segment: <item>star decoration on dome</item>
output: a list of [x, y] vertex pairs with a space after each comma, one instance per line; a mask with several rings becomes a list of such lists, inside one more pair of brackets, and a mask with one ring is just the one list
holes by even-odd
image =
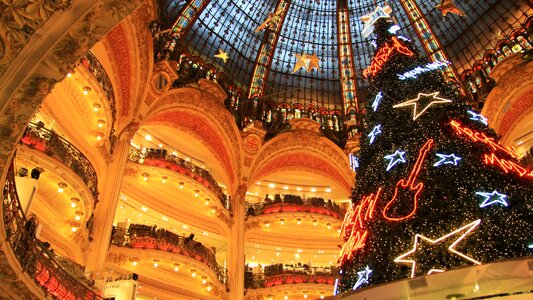
[[366, 266], [364, 270], [362, 271], [357, 272], [358, 276], [357, 282], [354, 285], [352, 289], [353, 290], [354, 290], [360, 287], [361, 285], [370, 283], [369, 282], [369, 276], [372, 272], [372, 270], [368, 267], [370, 266]]
[[372, 130], [368, 136], [370, 139], [369, 143], [371, 144], [373, 143], [375, 139], [378, 134], [382, 133], [380, 129], [381, 127], [381, 125], [376, 125]]
[[448, 155], [437, 153], [435, 154], [441, 159], [432, 166], [437, 167], [439, 167], [438, 166], [450, 164], [456, 166], [457, 166], [459, 160], [461, 160], [461, 157], [456, 156], [453, 154]]
[[265, 20], [255, 31], [256, 33], [263, 30], [267, 28], [271, 29], [277, 25], [281, 19], [281, 16], [283, 12], [283, 11], [282, 7], [275, 12], [273, 13], [269, 13], [269, 16]]
[[470, 119], [471, 120], [477, 121], [480, 122], [485, 125], [488, 126], [488, 119], [482, 115], [474, 112], [475, 111], [467, 111], [467, 113], [471, 116]]
[[311, 55], [309, 55], [304, 52], [300, 55], [301, 54], [294, 54], [294, 55], [297, 59], [297, 61], [292, 72], [292, 74], [293, 74], [304, 67], [307, 72], [309, 72], [314, 68], [318, 68], [316, 69], [320, 70], [319, 62], [319, 58], [315, 54]]
[[[394, 261], [396, 263], [403, 263], [411, 265], [411, 279], [415, 276], [417, 269], [417, 260], [412, 256], [416, 256], [419, 246], [420, 241], [423, 241], [432, 245], [436, 245], [450, 242], [454, 239], [448, 248], [447, 246], [448, 251], [465, 259], [475, 264], [480, 265], [480, 262], [454, 249], [466, 236], [480, 225], [481, 220], [479, 219], [462, 227], [439, 238], [435, 240], [431, 239], [419, 234], [415, 234], [413, 249], [397, 257]], [[426, 271], [430, 267], [428, 273], [429, 274], [437, 272], [445, 272], [441, 267], [435, 268], [434, 266], [426, 266]]]
[[396, 150], [395, 153], [385, 156], [385, 159], [390, 161], [386, 169], [386, 171], [388, 171], [393, 168], [396, 164], [401, 163], [405, 163], [406, 161], [404, 157], [405, 151]]
[[481, 205], [479, 206], [482, 208], [492, 205], [496, 204], [500, 204], [506, 207], [508, 206], [508, 204], [506, 200], [507, 196], [507, 195], [499, 193], [496, 191], [491, 192], [493, 193], [483, 192], [476, 192], [476, 196], [477, 195], [484, 197], [484, 199]]
[[382, 7], [378, 5], [374, 10], [374, 11], [361, 17], [361, 21], [365, 22], [364, 23], [364, 28], [362, 32], [363, 37], [367, 38], [372, 32], [374, 28], [374, 25], [377, 20], [382, 18], [389, 19], [390, 19], [390, 15], [392, 12], [392, 8], [388, 5], [386, 5]]
[[[452, 100], [441, 98], [436, 96], [441, 92], [435, 92], [430, 94], [420, 93], [418, 94], [417, 98], [409, 100], [399, 104], [394, 105], [393, 108], [400, 108], [408, 106], [413, 106], [413, 120], [415, 120], [419, 117], [428, 109], [433, 105], [447, 103], [451, 103]], [[420, 109], [419, 105], [424, 108]]]
[[443, 17], [446, 17], [448, 13], [456, 14], [456, 15], [460, 16], [464, 16], [465, 12], [463, 11], [455, 5], [453, 0], [441, 0], [441, 1], [438, 5], [434, 6], [441, 11]]
[[228, 54], [221, 49], [219, 49], [219, 53], [214, 56], [217, 58], [219, 58], [223, 60], [225, 64], [226, 63], [229, 58]]

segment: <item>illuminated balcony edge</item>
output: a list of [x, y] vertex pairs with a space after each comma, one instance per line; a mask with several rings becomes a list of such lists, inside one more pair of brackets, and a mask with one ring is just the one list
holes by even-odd
[[264, 202], [255, 204], [246, 203], [246, 216], [257, 216], [285, 212], [301, 212], [314, 213], [332, 217], [341, 220], [344, 218], [345, 211], [335, 203], [330, 204], [324, 201], [324, 204], [315, 202], [311, 199], [307, 199], [300, 203], [293, 203], [276, 201], [269, 203]]
[[10, 247], [24, 272], [34, 279], [36, 284], [41, 287], [45, 294], [49, 293], [58, 298], [93, 299], [103, 299], [98, 292], [94, 291], [77, 280], [58, 263], [54, 258], [54, 254], [44, 246], [42, 242], [35, 237], [35, 232], [31, 232], [30, 220], [27, 219], [21, 207], [15, 183], [14, 167], [11, 165], [4, 185], [3, 204], [3, 219], [7, 243]]
[[[113, 233], [111, 244], [116, 246], [137, 249], [148, 249], [159, 250], [176, 254], [192, 258], [199, 262], [204, 264], [210, 268], [215, 274], [220, 283], [229, 285], [227, 270], [216, 262], [216, 257], [212, 250], [203, 245], [195, 243], [187, 242], [187, 237], [182, 236], [166, 231], [163, 234], [150, 231], [151, 227], [140, 224], [130, 224], [130, 229], [126, 229], [115, 227]], [[131, 228], [132, 225], [138, 228]]]
[[213, 177], [212, 177], [210, 173], [190, 162], [188, 162], [183, 159], [167, 154], [161, 154], [161, 157], [151, 157], [137, 148], [130, 147], [128, 155], [128, 159], [135, 163], [167, 169], [177, 173], [183, 174], [193, 179], [204, 186], [216, 195], [223, 207], [231, 211], [231, 205], [229, 200]]
[[57, 159], [72, 170], [86, 185], [90, 191], [95, 202], [95, 207], [98, 202], [98, 178], [95, 170], [93, 166], [83, 153], [67, 140], [50, 130], [33, 123], [29, 123], [27, 128], [20, 142], [30, 147], [41, 151], [49, 156]]

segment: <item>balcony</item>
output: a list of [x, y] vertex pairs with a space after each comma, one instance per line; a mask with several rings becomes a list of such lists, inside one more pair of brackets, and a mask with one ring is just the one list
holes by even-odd
[[340, 206], [330, 200], [326, 201], [322, 198], [318, 198], [314, 197], [306, 199], [302, 199], [302, 197], [295, 195], [284, 195], [283, 200], [279, 194], [275, 194], [274, 200], [267, 198], [263, 203], [251, 204], [247, 203], [246, 210], [246, 216], [258, 216], [266, 214], [285, 212], [304, 212], [320, 214], [342, 220], [344, 216], [345, 212]]
[[49, 248], [49, 244], [42, 242], [35, 237], [35, 232], [37, 225], [34, 219], [27, 219], [21, 207], [15, 185], [14, 168], [10, 167], [4, 187], [3, 202], [3, 218], [6, 240], [23, 272], [33, 279], [36, 284], [41, 287], [45, 294], [51, 294], [54, 298], [63, 299], [103, 299], [100, 294], [96, 289], [90, 288], [90, 282], [86, 281], [81, 273], [74, 270], [80, 268], [65, 268], [56, 255]]
[[75, 174], [79, 176], [89, 189], [95, 201], [95, 206], [98, 201], [98, 178], [95, 169], [83, 153], [68, 141], [51, 130], [44, 128], [40, 124], [30, 123], [27, 128], [21, 141], [21, 143], [43, 152], [49, 156], [54, 158], [60, 161], [71, 169]]
[[136, 163], [163, 168], [188, 176], [204, 186], [216, 195], [223, 207], [224, 207], [231, 211], [230, 201], [210, 173], [190, 162], [175, 156], [167, 154], [167, 150], [157, 149], [150, 149], [145, 152], [142, 151], [133, 147], [130, 147], [129, 156], [129, 160]]
[[189, 257], [194, 259], [208, 266], [216, 275], [219, 282], [228, 285], [227, 270], [217, 263], [215, 255], [212, 250], [190, 238], [178, 235], [164, 229], [155, 229], [154, 227], [140, 224], [131, 224], [127, 230], [119, 228], [114, 228], [112, 240], [112, 244], [124, 247], [124, 246], [136, 249], [152, 249], [165, 251]]

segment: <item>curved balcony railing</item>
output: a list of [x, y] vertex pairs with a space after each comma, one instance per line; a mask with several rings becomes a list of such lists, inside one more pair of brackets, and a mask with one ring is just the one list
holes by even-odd
[[224, 284], [228, 285], [228, 279], [227, 270], [218, 264], [214, 252], [200, 243], [186, 237], [175, 234], [164, 229], [156, 229], [150, 226], [138, 224], [131, 224], [127, 230], [115, 228], [112, 239], [112, 244], [119, 246], [127, 246], [132, 248], [151, 249], [156, 249], [181, 254], [195, 259], [209, 266], [215, 273], [219, 281]]
[[95, 77], [100, 85], [108, 101], [111, 112], [112, 121], [111, 124], [111, 129], [109, 135], [109, 140], [112, 147], [114, 144], [116, 116], [116, 103], [115, 99], [114, 90], [110, 79], [107, 73], [99, 61], [93, 53], [89, 51], [80, 61], [81, 65], [85, 66]]
[[190, 162], [172, 155], [167, 154], [166, 150], [157, 149], [145, 152], [130, 146], [129, 155], [129, 160], [137, 163], [164, 168], [189, 176], [206, 187], [215, 194], [225, 208], [231, 210], [230, 201], [210, 173]]
[[6, 239], [21, 267], [45, 292], [50, 294], [56, 299], [66, 299], [73, 300], [82, 299], [86, 300], [95, 299], [103, 299], [98, 292], [89, 288], [80, 281], [77, 277], [66, 270], [57, 260], [53, 251], [48, 250], [49, 246], [39, 240], [35, 237], [36, 223], [33, 219], [27, 220], [21, 207], [15, 185], [14, 169], [12, 165], [8, 172], [7, 178], [4, 186], [3, 199], [3, 217]]
[[83, 153], [68, 141], [51, 130], [44, 128], [38, 124], [30, 123], [27, 128], [21, 141], [22, 143], [44, 152], [48, 155], [57, 159], [67, 166], [82, 179], [89, 189], [95, 201], [95, 206], [98, 201], [98, 180], [96, 172], [89, 160], [85, 157]]
[[283, 200], [280, 195], [275, 195], [274, 200], [267, 198], [265, 202], [254, 204], [246, 203], [246, 216], [257, 216], [267, 214], [282, 212], [303, 212], [316, 213], [333, 217], [342, 220], [344, 217], [345, 211], [338, 205], [330, 200], [326, 201], [322, 198], [312, 197], [314, 198], [303, 199], [299, 196], [291, 195], [284, 195]]
[[250, 288], [254, 289], [259, 288], [266, 288], [286, 284], [310, 283], [319, 284], [326, 284], [333, 285], [335, 280], [336, 270], [328, 268], [292, 267], [292, 268], [279, 264], [277, 265], [266, 266], [264, 273], [253, 273], [249, 271], [245, 272], [245, 288]]

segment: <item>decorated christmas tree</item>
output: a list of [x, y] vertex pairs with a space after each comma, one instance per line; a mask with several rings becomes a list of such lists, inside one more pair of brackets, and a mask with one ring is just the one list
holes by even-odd
[[419, 54], [408, 39], [392, 33], [390, 19], [379, 13], [372, 22], [377, 51], [364, 75], [369, 79], [370, 89], [365, 118], [366, 129], [362, 138], [356, 187], [352, 196], [352, 206], [346, 216], [341, 231], [344, 242], [339, 257], [341, 278], [336, 287], [337, 292], [464, 267], [532, 255], [533, 233], [533, 172], [521, 166], [517, 161], [518, 156], [514, 149], [500, 144], [496, 133], [488, 127], [486, 118], [474, 111], [446, 81], [440, 70], [449, 62], [430, 62]]

